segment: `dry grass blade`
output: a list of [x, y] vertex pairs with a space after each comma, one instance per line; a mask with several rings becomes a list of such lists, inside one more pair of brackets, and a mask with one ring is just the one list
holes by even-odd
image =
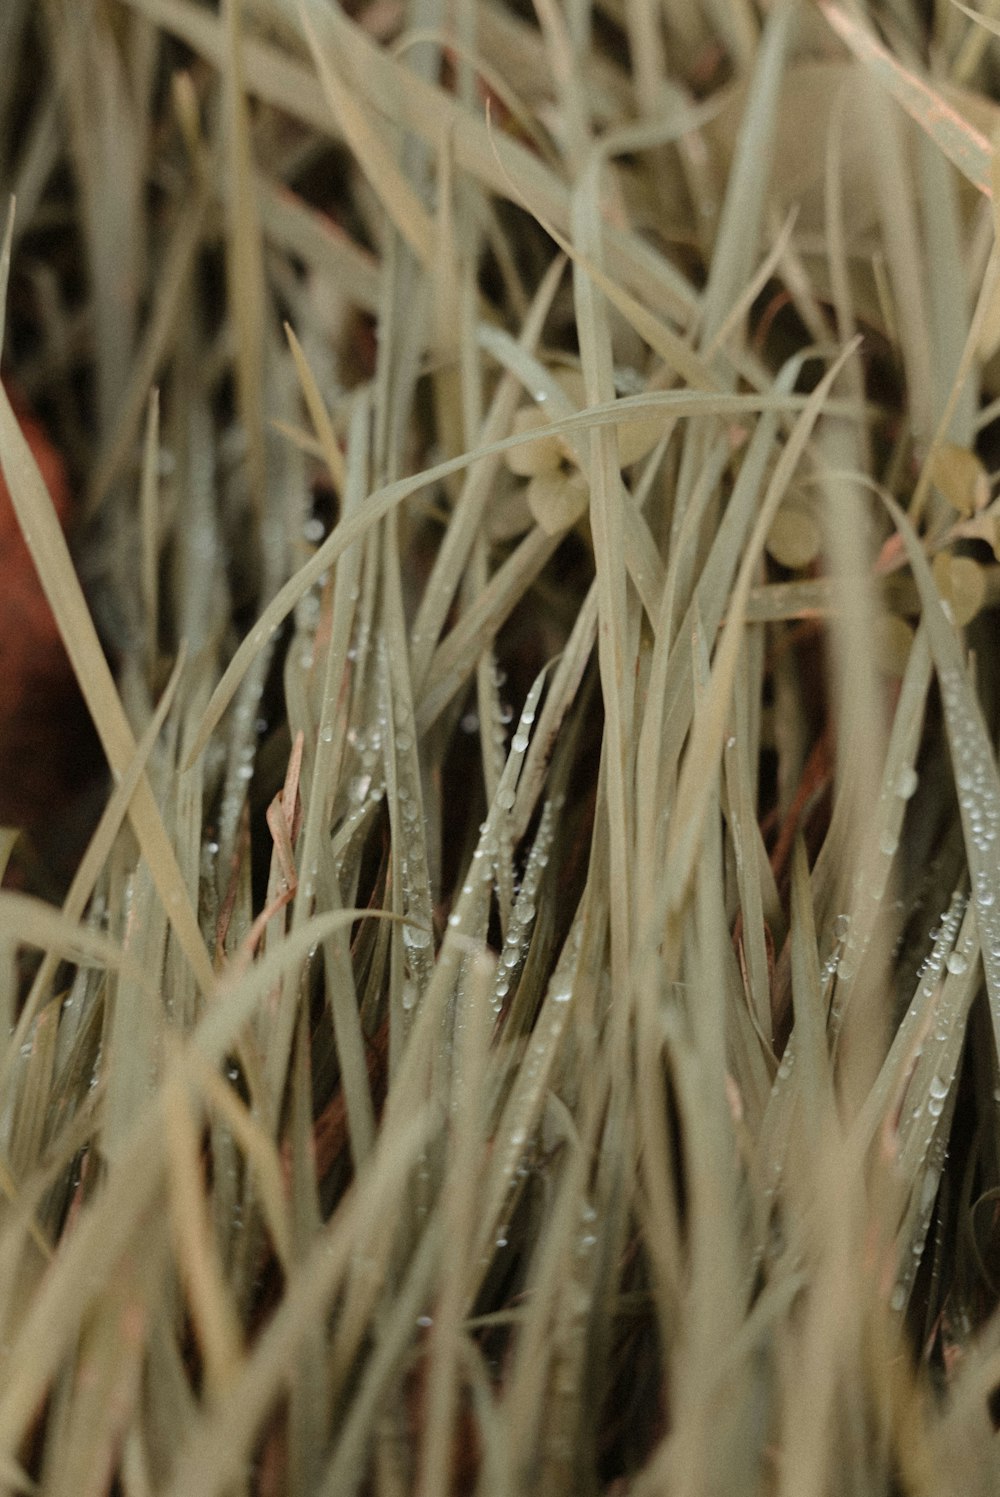
[[814, 1148], [835, 1126], [834, 1098], [827, 1035], [827, 1022], [811, 890], [804, 846], [798, 839], [793, 853], [791, 928], [792, 958], [792, 986], [795, 1018], [796, 1064], [800, 1069], [802, 1093], [805, 1099], [806, 1125], [814, 1134]]
[[[182, 651], [170, 680], [136, 750], [135, 756], [110, 797], [89, 845], [79, 864], [63, 904], [63, 914], [68, 921], [77, 922], [81, 919], [127, 813], [129, 804], [172, 704], [185, 662], [185, 655]], [[4, 1076], [16, 1050], [22, 1045], [39, 1006], [46, 998], [56, 970], [56, 958], [50, 955], [41, 963], [12, 1033], [0, 1078]]]
[[706, 292], [702, 329], [702, 345], [716, 341], [727, 318], [726, 313], [748, 280], [757, 249], [766, 195], [766, 176], [769, 166], [780, 83], [797, 7], [785, 0], [774, 6], [755, 60], [755, 67], [737, 151], [727, 185], [726, 199], [719, 225]]
[[0, 893], [0, 928], [7, 940], [35, 947], [42, 951], [52, 951], [67, 959], [95, 964], [102, 967], [119, 968], [124, 960], [123, 953], [116, 943], [105, 936], [77, 924], [39, 899], [5, 890]]
[[711, 781], [705, 766], [716, 762], [723, 743], [745, 612], [753, 573], [772, 519], [777, 510], [815, 424], [840, 371], [857, 347], [850, 344], [832, 365], [814, 391], [776, 465], [739, 570], [731, 598], [729, 613], [717, 650], [711, 683], [703, 712], [697, 720], [677, 788], [677, 812], [671, 824], [667, 853], [670, 870], [670, 909], [679, 909], [687, 894], [711, 794]]
[[819, 0], [820, 7], [831, 26], [882, 86], [893, 95], [912, 118], [928, 133], [945, 156], [955, 164], [971, 184], [988, 197], [992, 196], [990, 165], [992, 153], [989, 141], [954, 109], [938, 93], [879, 44], [867, 27], [832, 0]]
[[318, 943], [344, 928], [366, 917], [388, 919], [396, 918], [390, 912], [355, 909], [341, 909], [322, 916], [316, 916], [279, 944], [276, 949], [251, 966], [251, 949], [243, 949], [219, 984], [219, 1001], [204, 1017], [195, 1033], [196, 1045], [210, 1062], [217, 1064], [234, 1041], [241, 1027], [251, 1016], [255, 1007], [283, 975], [286, 969], [294, 969]]
[[344, 462], [318, 386], [299, 342], [292, 328], [287, 323], [285, 329], [308, 410], [330, 477], [338, 494], [343, 495], [345, 483]]
[[143, 408], [148, 399], [150, 387], [168, 350], [180, 307], [189, 285], [207, 214], [207, 201], [203, 193], [197, 193], [193, 202], [186, 204], [172, 240], [166, 261], [156, 287], [156, 298], [153, 312], [135, 358], [119, 418], [95, 463], [88, 487], [87, 512], [97, 511], [125, 462], [141, 422]]
[[[112, 769], [124, 775], [135, 752], [135, 744], [71, 561], [69, 552], [38, 466], [23, 434], [5, 390], [0, 386], [0, 462], [21, 531], [28, 546]], [[212, 992], [214, 977], [183, 879], [148, 782], [141, 778], [130, 806], [130, 818], [147, 858], [166, 911], [203, 993]]]
[[118, 1166], [111, 1182], [78, 1225], [66, 1250], [60, 1255], [18, 1327], [11, 1353], [19, 1369], [19, 1377], [0, 1395], [0, 1448], [7, 1458], [20, 1446], [42, 1397], [65, 1351], [73, 1342], [88, 1307], [108, 1282], [123, 1254], [141, 1229], [143, 1216], [157, 1194], [161, 1178], [150, 1146], [155, 1134], [149, 1119]]
[[210, 1225], [201, 1186], [199, 1131], [183, 1084], [175, 1069], [165, 1084], [162, 1101], [171, 1222], [179, 1269], [189, 1297], [196, 1334], [204, 1351], [206, 1376], [215, 1396], [231, 1382], [240, 1360], [240, 1335], [234, 1307], [218, 1261], [213, 1251]]
[[240, 407], [247, 438], [249, 479], [253, 500], [260, 511], [264, 508], [267, 478], [264, 424], [264, 344], [267, 312], [262, 243], [246, 100], [241, 35], [242, 0], [223, 0], [222, 17], [226, 39], [224, 79], [227, 185], [228, 269], [231, 283], [230, 300], [235, 322], [237, 350], [236, 360]]
[[171, 1497], [206, 1497], [225, 1488], [244, 1464], [261, 1418], [292, 1374], [300, 1340], [306, 1335], [319, 1307], [327, 1303], [347, 1269], [357, 1220], [374, 1212], [385, 1213], [395, 1193], [404, 1185], [408, 1172], [431, 1131], [431, 1119], [414, 1118], [408, 1140], [374, 1165], [366, 1189], [344, 1205], [298, 1272], [293, 1288], [233, 1383], [215, 1407], [202, 1420], [179, 1459], [168, 1492]]
[[345, 136], [367, 173], [384, 206], [391, 215], [402, 236], [427, 267], [432, 263], [434, 233], [432, 224], [411, 187], [393, 160], [390, 152], [374, 130], [348, 87], [338, 83], [311, 22], [303, 0], [299, 12], [327, 101]]

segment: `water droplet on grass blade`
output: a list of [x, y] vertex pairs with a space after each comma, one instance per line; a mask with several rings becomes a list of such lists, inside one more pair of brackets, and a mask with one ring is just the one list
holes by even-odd
[[919, 778], [916, 771], [910, 766], [905, 766], [900, 770], [895, 783], [895, 793], [900, 799], [907, 800], [913, 796], [918, 786]]
[[417, 950], [425, 950], [431, 943], [432, 936], [429, 931], [422, 927], [410, 924], [404, 924], [402, 933], [404, 944], [409, 948]]

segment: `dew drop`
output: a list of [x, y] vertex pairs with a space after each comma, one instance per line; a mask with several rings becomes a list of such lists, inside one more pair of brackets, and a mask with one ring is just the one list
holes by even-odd
[[938, 1190], [939, 1176], [937, 1170], [932, 1168], [928, 1170], [924, 1178], [921, 1190], [920, 1206], [921, 1212], [926, 1212], [932, 1205]]
[[367, 796], [371, 783], [371, 776], [366, 774], [353, 777], [349, 784], [348, 791], [350, 800], [357, 804], [361, 804]]
[[918, 773], [910, 766], [904, 766], [897, 776], [895, 784], [895, 793], [900, 799], [907, 800], [913, 796], [917, 788], [919, 781]]

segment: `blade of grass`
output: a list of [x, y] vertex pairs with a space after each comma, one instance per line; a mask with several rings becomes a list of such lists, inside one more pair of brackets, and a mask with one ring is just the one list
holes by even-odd
[[677, 812], [671, 823], [667, 853], [670, 881], [668, 909], [676, 913], [686, 896], [708, 808], [711, 785], [705, 766], [715, 762], [723, 741], [750, 584], [769, 527], [837, 377], [857, 346], [855, 342], [844, 350], [813, 392], [777, 462], [734, 586], [729, 613], [717, 650], [703, 717], [696, 724], [680, 776], [676, 798]]
[[772, 6], [754, 61], [754, 70], [712, 255], [708, 284], [705, 291], [701, 333], [702, 349], [718, 341], [722, 329], [744, 286], [750, 281], [760, 235], [766, 201], [766, 183], [771, 157], [781, 79], [797, 15], [797, 5], [784, 0]]
[[223, 67], [224, 141], [226, 158], [227, 266], [230, 305], [236, 332], [236, 368], [239, 408], [247, 439], [247, 469], [251, 500], [259, 524], [264, 514], [267, 478], [264, 414], [264, 346], [267, 310], [263, 255], [250, 126], [245, 90], [241, 29], [242, 0], [223, 0], [220, 18], [225, 34], [225, 54]]
[[[679, 416], [726, 414], [734, 416], [768, 410], [791, 411], [804, 409], [808, 398], [795, 395], [704, 395], [699, 392], [677, 390], [621, 399], [602, 406], [589, 406], [586, 410], [528, 434], [518, 433], [483, 445], [412, 476], [375, 489], [368, 497], [363, 512], [343, 519], [307, 562], [280, 588], [234, 654], [207, 707], [197, 735], [189, 751], [187, 764], [199, 756], [254, 660], [297, 603], [342, 553], [404, 499], [486, 458], [535, 442], [540, 435], [573, 435], [592, 426], [648, 419], [649, 414], [662, 406]], [[827, 408], [836, 413], [835, 404]]]
[[886, 495], [884, 500], [903, 541], [923, 605], [923, 618], [943, 700], [948, 739], [956, 782], [986, 980], [995, 1043], [1000, 1056], [1000, 912], [995, 894], [1000, 887], [1000, 779], [990, 738], [963, 661], [959, 639], [944, 610], [930, 567], [914, 530], [898, 505]]
[[200, 1117], [194, 1114], [176, 1063], [169, 1067], [161, 1098], [167, 1175], [169, 1220], [179, 1272], [184, 1284], [213, 1400], [231, 1383], [242, 1360], [242, 1339], [232, 1298], [216, 1251], [202, 1181]]
[[[0, 386], [0, 462], [16, 514], [111, 767], [118, 776], [124, 774], [135, 754], [135, 743], [71, 562], [68, 548], [39, 468], [17, 421], [5, 389]], [[203, 995], [212, 992], [214, 979], [198, 924], [171, 844], [146, 778], [140, 780], [128, 812], [169, 918]]]
[[198, 1418], [165, 1489], [165, 1497], [209, 1497], [228, 1488], [248, 1459], [263, 1419], [294, 1372], [299, 1346], [318, 1316], [324, 1313], [349, 1265], [356, 1240], [373, 1219], [385, 1219], [438, 1121], [425, 1113], [412, 1118], [408, 1130], [375, 1156], [362, 1184], [346, 1198], [324, 1230], [238, 1374], [216, 1403]]
[[307, 11], [304, 0], [300, 0], [299, 16], [327, 103], [348, 143], [365, 172], [390, 220], [424, 266], [431, 270], [434, 263], [434, 229], [432, 221], [385, 143], [375, 131], [349, 85], [336, 77]]
[[832, 0], [818, 0], [820, 8], [832, 28], [882, 87], [887, 90], [933, 140], [973, 186], [987, 197], [991, 197], [990, 162], [992, 153], [989, 141], [954, 109], [926, 82], [905, 66], [879, 43], [864, 24]]

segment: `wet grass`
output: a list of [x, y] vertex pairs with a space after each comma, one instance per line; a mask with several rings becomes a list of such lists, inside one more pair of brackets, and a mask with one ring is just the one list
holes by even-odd
[[[639, 0], [584, 6], [261, 0], [8, 0], [0, 15], [0, 184], [15, 195], [0, 272], [7, 307], [0, 440], [7, 530], [21, 529], [108, 769], [101, 775], [50, 671], [0, 697], [0, 778], [23, 787], [58, 762], [59, 789], [3, 800], [17, 824], [0, 837], [0, 1486], [51, 1495], [376, 1494], [987, 1494], [1000, 1481], [1000, 794], [995, 630], [1000, 591], [1000, 299], [996, 243], [997, 17], [952, 4]], [[76, 510], [65, 534], [44, 449], [28, 405], [65, 461]], [[8, 604], [0, 664], [13, 680], [31, 630]], [[24, 701], [35, 711], [37, 764], [23, 750]]]

